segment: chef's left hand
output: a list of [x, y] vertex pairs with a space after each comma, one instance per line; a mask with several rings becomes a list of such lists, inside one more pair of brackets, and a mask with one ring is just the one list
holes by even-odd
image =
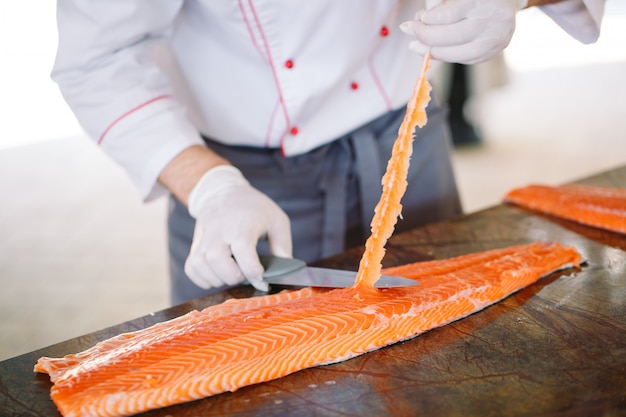
[[417, 38], [409, 44], [409, 48], [421, 54], [425, 54], [430, 49], [432, 58], [442, 61], [466, 64], [474, 64], [483, 62], [495, 56], [508, 45], [515, 29], [515, 18], [517, 11], [528, 3], [524, 0], [446, 0], [426, 10], [421, 10], [415, 15], [415, 20], [403, 23], [401, 27], [402, 31]]

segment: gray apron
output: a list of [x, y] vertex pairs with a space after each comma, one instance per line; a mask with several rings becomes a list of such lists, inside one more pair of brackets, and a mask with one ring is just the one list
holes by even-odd
[[[276, 149], [228, 146], [206, 139], [207, 146], [239, 168], [252, 185], [272, 198], [290, 217], [293, 243], [293, 256], [311, 262], [334, 255], [348, 248], [363, 245], [369, 233], [370, 222], [382, 190], [381, 182], [405, 109], [389, 113], [337, 140], [305, 154], [286, 158]], [[428, 108], [428, 122], [424, 128], [415, 132], [414, 149], [408, 175], [408, 188], [402, 200], [402, 217], [396, 227], [396, 233], [428, 223], [446, 219], [461, 213], [461, 207], [449, 154], [451, 140], [446, 121], [446, 112], [432, 100]], [[181, 203], [171, 196], [168, 217], [168, 239], [170, 262], [171, 302], [176, 304], [223, 289], [203, 290], [191, 282], [184, 273], [184, 266], [192, 240], [195, 221]], [[261, 241], [258, 246], [259, 253], [266, 254], [268, 250], [267, 242]]]

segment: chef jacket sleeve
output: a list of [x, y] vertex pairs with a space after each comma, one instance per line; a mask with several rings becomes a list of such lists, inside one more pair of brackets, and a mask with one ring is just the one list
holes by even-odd
[[167, 192], [157, 181], [158, 175], [169, 161], [184, 149], [194, 144], [202, 143], [199, 133], [187, 118], [184, 107], [176, 101], [168, 78], [159, 66], [156, 57], [168, 35], [182, 5], [182, 0], [58, 0], [57, 19], [59, 38], [57, 54], [52, 73], [53, 80], [57, 82], [66, 101], [89, 136], [100, 145], [105, 152], [125, 169], [145, 202]]
[[560, 26], [564, 30], [570, 35], [579, 41], [588, 44], [597, 41], [599, 36], [602, 17], [604, 12], [605, 0], [566, 0], [556, 3], [540, 6], [540, 9]]

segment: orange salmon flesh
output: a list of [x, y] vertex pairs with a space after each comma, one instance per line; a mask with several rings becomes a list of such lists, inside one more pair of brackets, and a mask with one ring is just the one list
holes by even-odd
[[483, 309], [556, 270], [579, 265], [582, 259], [574, 249], [555, 243], [533, 243], [442, 260], [417, 263], [383, 270], [387, 274], [398, 274], [419, 280], [419, 285], [384, 289], [351, 287], [333, 290], [307, 288], [270, 295], [233, 300], [131, 333], [121, 334], [82, 352], [59, 358], [40, 357], [34, 370], [49, 374], [52, 382], [51, 397], [63, 416], [124, 416], [210, 396], [282, 377], [306, 368], [342, 361], [415, 336]]
[[626, 189], [571, 184], [562, 186], [532, 185], [511, 190], [505, 197], [505, 202], [513, 203], [526, 208], [583, 224], [619, 233], [626, 234]]

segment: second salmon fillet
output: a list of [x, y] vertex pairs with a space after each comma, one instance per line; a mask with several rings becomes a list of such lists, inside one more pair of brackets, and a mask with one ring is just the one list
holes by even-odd
[[558, 186], [552, 186], [536, 184], [514, 189], [507, 193], [504, 200], [509, 203], [513, 203], [523, 207], [587, 225], [619, 233], [626, 234], [626, 189], [574, 184]]

